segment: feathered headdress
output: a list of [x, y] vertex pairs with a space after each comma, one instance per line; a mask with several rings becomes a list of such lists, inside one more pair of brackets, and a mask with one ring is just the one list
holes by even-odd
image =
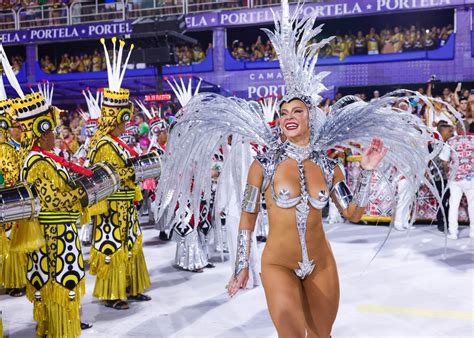
[[103, 99], [103, 95], [101, 90], [97, 90], [95, 97], [90, 90], [89, 88], [86, 88], [86, 90], [83, 90], [82, 93], [86, 101], [86, 102], [88, 109], [88, 119], [93, 120], [98, 120], [101, 116], [101, 108]]
[[281, 132], [280, 128], [278, 124], [278, 120], [274, 117], [278, 118], [279, 114], [278, 110], [279, 104], [277, 97], [270, 96], [264, 97], [259, 99], [259, 102], [262, 108], [263, 114], [266, 121], [272, 129], [274, 137], [277, 139], [279, 139]]
[[150, 128], [149, 136], [150, 143], [148, 147], [148, 151], [150, 151], [157, 148], [162, 149], [158, 142], [158, 137], [160, 133], [164, 132], [168, 132], [169, 126], [167, 122], [163, 119], [161, 115], [162, 111], [161, 110], [161, 106], [158, 107], [158, 111], [151, 107], [151, 110], [148, 109], [142, 101], [136, 100], [136, 104], [140, 107], [141, 111], [146, 115], [148, 119], [148, 123]]
[[97, 90], [95, 97], [92, 93], [88, 87], [87, 89], [82, 91], [82, 93], [86, 101], [88, 109], [87, 113], [83, 112], [82, 116], [85, 122], [86, 132], [89, 138], [93, 136], [96, 132], [99, 119], [101, 116], [101, 108], [103, 99], [102, 90]]
[[264, 117], [267, 123], [270, 123], [274, 121], [276, 116], [278, 116], [278, 100], [277, 98], [272, 96], [267, 96], [269, 97], [263, 97], [259, 99], [259, 102], [261, 106]]
[[273, 12], [275, 28], [274, 31], [267, 29], [262, 29], [268, 36], [277, 54], [281, 70], [285, 84], [285, 94], [281, 99], [280, 104], [296, 99], [303, 101], [309, 107], [312, 127], [317, 131], [324, 123], [324, 113], [317, 107], [322, 98], [319, 94], [327, 88], [323, 85], [322, 80], [331, 73], [327, 72], [314, 73], [320, 49], [330, 42], [334, 37], [326, 38], [317, 43], [317, 37], [322, 30], [323, 24], [315, 27], [316, 15], [306, 16], [302, 16], [303, 12], [303, 5], [299, 2], [292, 14], [290, 13], [288, 0], [281, 0], [281, 6], [282, 10], [280, 16]]
[[124, 62], [122, 59], [124, 48], [126, 44], [124, 40], [119, 40], [119, 47], [116, 51], [116, 44], [117, 40], [115, 37], [111, 39], [113, 44], [112, 53], [112, 58], [111, 60], [106, 45], [104, 37], [100, 41], [103, 46], [106, 60], [108, 80], [108, 88], [104, 88], [102, 106], [97, 130], [89, 146], [89, 151], [93, 149], [99, 140], [110, 132], [122, 123], [131, 121], [133, 113], [133, 105], [129, 100], [129, 90], [121, 88], [129, 59], [134, 46], [132, 43], [130, 49]]
[[188, 84], [186, 85], [183, 80], [183, 76], [178, 74], [179, 84], [176, 80], [175, 77], [171, 76], [172, 82], [170, 81], [168, 77], [164, 78], [170, 86], [178, 100], [181, 106], [181, 107], [185, 107], [192, 97], [196, 95], [199, 91], [202, 79], [200, 78], [193, 92], [193, 77], [190, 75], [188, 75]]
[[168, 125], [162, 117], [162, 108], [160, 105], [157, 110], [153, 107], [147, 108], [143, 101], [135, 100], [135, 102], [140, 109], [147, 118], [149, 120], [147, 121], [150, 127], [150, 132], [153, 134], [157, 134], [162, 131], [167, 131]]
[[[4, 141], [7, 139], [9, 134], [8, 129], [11, 128], [13, 123], [12, 118], [12, 109], [11, 111], [12, 100], [7, 97], [2, 75], [0, 75], [0, 141]], [[23, 92], [13, 71], [10, 65], [8, 58], [2, 45], [0, 43], [0, 61], [3, 67], [6, 76], [9, 81], [19, 97], [24, 96]]]
[[45, 80], [41, 83], [37, 83], [37, 91], [35, 92], [31, 86], [30, 89], [32, 93], [36, 93], [36, 92], [41, 93], [47, 105], [51, 106], [54, 92], [54, 83]]

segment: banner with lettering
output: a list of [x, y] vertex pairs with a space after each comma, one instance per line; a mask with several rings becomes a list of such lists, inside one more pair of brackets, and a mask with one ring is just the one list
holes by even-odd
[[[332, 0], [318, 3], [308, 3], [304, 5], [303, 10], [305, 14], [314, 14], [318, 17], [323, 18], [331, 18], [349, 16], [384, 14], [407, 11], [411, 11], [429, 9], [437, 9], [462, 6], [472, 5], [474, 0], [356, 0], [352, 1], [344, 0]], [[203, 13], [187, 15], [186, 20], [188, 29], [206, 29], [221, 26], [262, 25], [273, 22], [273, 16], [272, 9], [278, 13], [278, 6], [270, 7], [258, 8], [230, 11], [222, 11], [218, 13]]]
[[115, 36], [123, 36], [132, 32], [132, 21], [122, 21], [120, 22], [105, 22], [90, 24], [63, 26], [52, 26], [39, 28], [35, 28], [9, 32], [7, 31], [0, 32], [0, 37], [3, 44], [22, 44], [47, 42], [59, 40], [69, 40], [90, 39]]

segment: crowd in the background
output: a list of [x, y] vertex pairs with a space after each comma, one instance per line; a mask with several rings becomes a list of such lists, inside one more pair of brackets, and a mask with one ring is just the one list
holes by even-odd
[[235, 40], [232, 42], [231, 49], [231, 53], [233, 57], [237, 60], [242, 61], [272, 61], [277, 59], [276, 53], [272, 45], [269, 41], [263, 41], [260, 35], [257, 39], [251, 46], [246, 46], [243, 41]]
[[[336, 56], [342, 60], [349, 55], [373, 55], [437, 49], [445, 45], [449, 37], [453, 32], [453, 26], [449, 25], [442, 27], [434, 26], [430, 28], [418, 27], [413, 25], [409, 27], [396, 26], [391, 29], [383, 29], [378, 32], [375, 28], [371, 28], [367, 33], [359, 29], [355, 35], [350, 31], [344, 34], [336, 33], [335, 37], [321, 50], [320, 55], [324, 57]], [[242, 41], [234, 40], [230, 47], [231, 53], [234, 58], [240, 61], [271, 61], [277, 59], [274, 49], [269, 41], [262, 41], [260, 35], [253, 44], [249, 45]]]
[[[16, 55], [9, 58], [10, 63], [15, 74], [17, 74], [19, 73], [24, 62], [24, 57], [20, 55]], [[3, 73], [3, 68], [0, 64], [0, 73]]]
[[[435, 80], [430, 80], [426, 87], [420, 87], [416, 90], [421, 94], [426, 95], [430, 100], [430, 105], [420, 100], [413, 99], [409, 101], [409, 105], [404, 106], [403, 109], [419, 116], [429, 128], [435, 129], [438, 125], [439, 121], [444, 121], [450, 125], [456, 125], [456, 118], [454, 115], [443, 102], [447, 103], [457, 111], [461, 117], [474, 126], [474, 91], [467, 87], [463, 87], [462, 83], [458, 83], [455, 88], [443, 86], [439, 88]], [[381, 97], [384, 93], [378, 90], [374, 90], [369, 96], [366, 92], [357, 93], [354, 95], [365, 101], [371, 101]], [[342, 93], [337, 93], [334, 99], [327, 98], [321, 101], [320, 108], [329, 113], [330, 108], [336, 101], [342, 97]]]
[[372, 27], [367, 33], [360, 30], [354, 35], [351, 31], [344, 34], [336, 34], [336, 36], [320, 53], [325, 56], [336, 56], [342, 59], [349, 55], [370, 55], [396, 53], [436, 49], [445, 45], [449, 37], [453, 32], [453, 26], [449, 25], [442, 27], [438, 27], [434, 26], [430, 28], [418, 27], [412, 25], [409, 27], [396, 26], [391, 29], [386, 28], [378, 32]]
[[[41, 58], [41, 69], [46, 73], [51, 73], [62, 74], [80, 72], [93, 72], [106, 70], [105, 58], [103, 51], [94, 50], [92, 53], [64, 53], [60, 56], [54, 58], [49, 55], [46, 55]], [[176, 64], [181, 65], [189, 65], [200, 62], [205, 58], [206, 53], [200, 45], [196, 45], [192, 46], [179, 46], [175, 48]]]
[[7, 10], [16, 9], [20, 7], [27, 8], [35, 7], [40, 6], [56, 6], [67, 5], [72, 1], [68, 0], [0, 0], [0, 10]]
[[[206, 56], [207, 51], [206, 51], [198, 44], [191, 46], [179, 46], [175, 47], [175, 52], [176, 60], [178, 65], [190, 65], [193, 63], [198, 63], [204, 60]], [[212, 47], [210, 44], [208, 48]]]
[[106, 68], [105, 60], [103, 52], [96, 50], [90, 54], [85, 53], [78, 55], [73, 55], [65, 53], [60, 56], [58, 60], [54, 60], [48, 55], [41, 58], [41, 69], [46, 73], [53, 73], [62, 74], [78, 72], [92, 72], [105, 70]]

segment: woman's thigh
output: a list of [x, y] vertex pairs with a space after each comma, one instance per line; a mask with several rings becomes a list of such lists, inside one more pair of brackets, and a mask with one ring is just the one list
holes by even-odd
[[273, 322], [277, 330], [279, 337], [293, 337], [291, 338], [305, 337], [305, 323], [303, 307], [303, 291], [300, 279], [294, 274], [293, 270], [282, 266], [271, 264], [262, 264], [262, 280], [265, 292], [268, 308]]

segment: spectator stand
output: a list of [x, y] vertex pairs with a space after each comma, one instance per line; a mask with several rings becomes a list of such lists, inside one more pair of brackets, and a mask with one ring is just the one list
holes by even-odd
[[[38, 62], [36, 65], [36, 70], [37, 78], [45, 79], [52, 82], [56, 82], [76, 80], [103, 79], [105, 81], [107, 78], [107, 74], [106, 70], [102, 70], [93, 72], [79, 72], [58, 74], [56, 73], [45, 73]], [[209, 48], [203, 61], [189, 65], [171, 65], [163, 67], [163, 74], [166, 75], [190, 73], [200, 73], [211, 72], [214, 70], [213, 59], [213, 49]], [[156, 75], [153, 67], [149, 67], [138, 69], [132, 64], [127, 72], [127, 78], [144, 77], [148, 76], [148, 77]]]
[[53, 3], [47, 3], [43, 5], [34, 6], [20, 7], [16, 13], [17, 23], [17, 29], [21, 29], [33, 27], [43, 27], [65, 25], [69, 24], [69, 8], [64, 2], [55, 2]]
[[197, 13], [202, 12], [222, 10], [231, 9], [237, 9], [248, 8], [252, 5], [252, 1], [242, 0], [216, 0], [212, 1], [206, 0], [202, 1], [198, 0], [186, 0], [186, 5], [185, 5], [187, 12], [185, 13]]
[[15, 10], [12, 8], [6, 9], [8, 8], [5, 8], [0, 11], [0, 31], [6, 31], [13, 30], [17, 29], [17, 25], [16, 14]]
[[[81, 1], [73, 1], [69, 7], [69, 24], [93, 23], [94, 22], [108, 21], [125, 20], [127, 19], [127, 1], [119, 1], [100, 3], [97, 2], [93, 4]], [[144, 1], [144, 3], [151, 2], [149, 1]], [[134, 7], [130, 5], [131, 10]]]
[[[352, 55], [348, 56], [343, 60], [337, 57], [332, 57], [320, 58], [318, 61], [318, 65], [336, 65], [359, 64], [399, 61], [430, 60], [449, 60], [454, 59], [455, 47], [455, 34], [453, 32], [444, 46], [435, 50], [429, 50], [387, 54], [367, 55]], [[225, 51], [225, 70], [233, 71], [238, 70], [267, 69], [275, 69], [279, 68], [279, 64], [278, 60], [268, 61], [243, 61], [235, 60], [228, 48]]]

